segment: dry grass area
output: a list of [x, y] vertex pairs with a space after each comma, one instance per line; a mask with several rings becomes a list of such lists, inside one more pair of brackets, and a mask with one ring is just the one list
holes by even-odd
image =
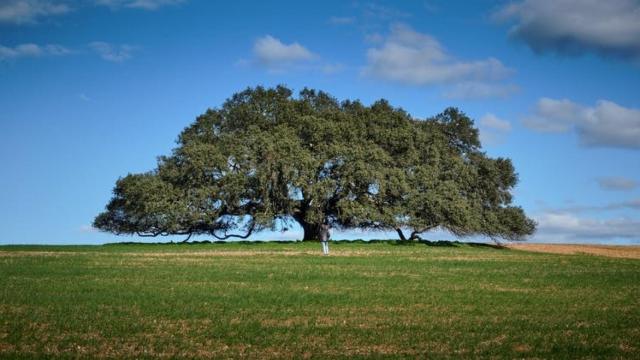
[[585, 254], [619, 258], [640, 259], [640, 246], [624, 246], [602, 245], [568, 244], [548, 244], [520, 243], [507, 245], [507, 247], [511, 249], [558, 254]]

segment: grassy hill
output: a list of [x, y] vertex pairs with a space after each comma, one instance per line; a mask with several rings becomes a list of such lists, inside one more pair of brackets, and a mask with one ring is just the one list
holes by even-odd
[[640, 358], [640, 260], [586, 255], [550, 254], [458, 244], [400, 246], [388, 243], [368, 244], [332, 244], [330, 257], [322, 257], [319, 244], [285, 244], [117, 245], [101, 246], [0, 246], [0, 358], [62, 357], [111, 358], [134, 357], [304, 358], [436, 358], [485, 357], [514, 358]]

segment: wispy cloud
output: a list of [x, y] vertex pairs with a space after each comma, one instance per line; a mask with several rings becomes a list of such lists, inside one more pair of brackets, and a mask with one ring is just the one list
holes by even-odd
[[325, 64], [320, 67], [321, 71], [324, 73], [329, 75], [338, 73], [344, 70], [345, 68], [344, 64], [338, 63], [333, 63], [331, 64]]
[[[15, 60], [23, 58], [32, 58], [50, 56], [62, 56], [81, 53], [86, 50], [73, 50], [67, 47], [57, 44], [51, 44], [41, 45], [30, 43], [26, 43], [10, 47], [0, 45], [0, 61], [6, 61]], [[118, 63], [123, 62], [131, 58], [137, 47], [125, 44], [121, 45], [116, 45], [105, 42], [97, 41], [88, 44], [87, 47], [92, 51], [99, 55], [104, 60]]]
[[512, 126], [510, 122], [502, 119], [491, 113], [487, 113], [481, 118], [479, 122], [480, 138], [482, 143], [485, 144], [496, 145], [504, 142], [507, 135], [512, 131]]
[[107, 61], [119, 63], [123, 62], [131, 58], [133, 52], [136, 48], [135, 46], [127, 45], [126, 44], [120, 45], [116, 45], [99, 41], [89, 43], [89, 47], [99, 55], [103, 59]]
[[374, 2], [355, 2], [351, 5], [353, 13], [348, 15], [332, 16], [328, 19], [328, 23], [337, 26], [345, 26], [350, 25], [362, 32], [365, 38], [369, 40], [380, 38], [379, 32], [387, 28], [392, 24], [405, 21], [410, 18], [413, 14], [398, 9], [392, 6], [379, 4]]
[[538, 229], [534, 239], [539, 240], [553, 242], [580, 242], [592, 240], [605, 241], [613, 241], [619, 239], [625, 239], [634, 241], [640, 243], [640, 221], [635, 219], [626, 218], [604, 219], [599, 219], [580, 217], [570, 213], [547, 212], [535, 217], [538, 224]]
[[512, 72], [498, 60], [493, 58], [475, 61], [461, 61], [448, 54], [441, 44], [432, 36], [417, 32], [405, 25], [395, 25], [381, 46], [368, 49], [367, 58], [368, 63], [364, 70], [365, 75], [412, 85], [426, 85], [440, 83], [447, 83], [471, 80], [492, 80], [504, 78]]
[[22, 58], [48, 56], [61, 56], [71, 54], [71, 50], [63, 46], [56, 44], [41, 45], [30, 43], [26, 43], [10, 47], [0, 45], [0, 60], [12, 60]]
[[77, 95], [79, 99], [85, 102], [91, 103], [95, 102], [95, 100], [84, 93], [78, 93]]
[[536, 52], [552, 52], [571, 55], [592, 52], [607, 56], [618, 56], [624, 58], [640, 58], [640, 3], [636, 0], [525, 0], [509, 3], [494, 14], [494, 18], [500, 21], [511, 21], [515, 23], [509, 33], [511, 37], [523, 41]]
[[385, 37], [379, 33], [370, 33], [365, 36], [365, 41], [369, 43], [376, 44], [383, 43], [385, 39]]
[[596, 180], [601, 188], [605, 190], [620, 191], [629, 191], [634, 189], [638, 187], [638, 182], [635, 180], [623, 177], [604, 177], [596, 179]]
[[608, 100], [601, 100], [591, 107], [578, 104], [566, 99], [557, 100], [548, 98], [541, 98], [536, 105], [534, 113], [523, 120], [523, 124], [533, 130], [541, 132], [567, 132], [573, 130], [577, 133], [582, 146], [595, 147], [640, 148], [640, 110], [624, 107]]
[[443, 93], [444, 97], [450, 99], [460, 99], [469, 100], [491, 98], [507, 98], [512, 95], [517, 93], [521, 90], [517, 85], [511, 84], [492, 83], [474, 82], [463, 82], [465, 83], [456, 84], [452, 86]]
[[123, 7], [126, 8], [135, 8], [147, 10], [155, 10], [161, 7], [171, 5], [177, 5], [186, 1], [187, 0], [95, 0], [96, 5], [108, 6], [114, 9]]
[[384, 24], [392, 22], [400, 21], [404, 19], [410, 18], [412, 16], [410, 13], [397, 9], [393, 7], [379, 4], [375, 3], [367, 3], [361, 6], [362, 16], [366, 23], [372, 24], [373, 23], [377, 23]]
[[88, 0], [84, 1], [64, 0], [0, 0], [0, 24], [11, 24], [15, 25], [30, 24], [36, 23], [43, 19], [49, 17], [62, 15], [70, 12], [75, 9], [92, 6], [106, 6], [113, 9], [126, 8], [131, 8], [147, 10], [156, 10], [162, 7], [172, 5], [177, 5], [185, 2], [188, 0]]
[[0, 23], [21, 25], [22, 24], [35, 23], [40, 19], [45, 17], [59, 15], [67, 13], [72, 9], [67, 3], [59, 1], [39, 0], [4, 0], [0, 2]]
[[572, 213], [595, 212], [602, 212], [624, 210], [640, 210], [640, 198], [635, 198], [637, 199], [632, 199], [623, 201], [611, 202], [603, 204], [589, 205], [576, 205], [558, 208], [549, 208], [545, 209], [546, 212], [553, 213]]
[[481, 60], [461, 60], [448, 53], [438, 40], [427, 34], [420, 33], [405, 25], [400, 24], [392, 27], [390, 33], [381, 44], [367, 50], [367, 63], [362, 73], [366, 76], [409, 85], [421, 86], [438, 84], [455, 85], [460, 87], [449, 90], [445, 95], [450, 97], [463, 96], [483, 96], [506, 95], [508, 88], [497, 91], [492, 87], [494, 82], [505, 78], [512, 74], [513, 70], [507, 67], [494, 57]]

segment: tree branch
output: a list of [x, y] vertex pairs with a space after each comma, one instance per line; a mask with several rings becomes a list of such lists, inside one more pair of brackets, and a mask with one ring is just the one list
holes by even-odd
[[237, 238], [244, 239], [248, 238], [253, 232], [255, 228], [255, 222], [252, 222], [251, 225], [246, 234], [242, 235], [238, 234], [227, 234], [225, 229], [225, 232], [223, 236], [218, 236], [220, 235], [215, 234], [215, 230], [210, 231], [210, 234], [219, 240], [225, 240], [233, 237]]
[[182, 243], [187, 243], [193, 234], [193, 232], [190, 232], [187, 237], [187, 238], [182, 241]]
[[419, 234], [430, 230], [438, 226], [436, 225], [430, 225], [432, 226], [427, 226], [427, 227], [415, 230], [412, 232], [409, 238], [409, 240], [413, 240], [420, 239]]

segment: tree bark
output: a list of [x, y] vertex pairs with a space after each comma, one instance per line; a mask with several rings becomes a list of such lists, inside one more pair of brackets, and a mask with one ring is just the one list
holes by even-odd
[[404, 242], [407, 241], [407, 240], [403, 232], [400, 228], [396, 228], [396, 230], [400, 238], [400, 240]]
[[320, 241], [321, 235], [321, 225], [319, 224], [315, 224], [307, 223], [302, 221], [298, 221], [302, 227], [304, 232], [303, 241]]

